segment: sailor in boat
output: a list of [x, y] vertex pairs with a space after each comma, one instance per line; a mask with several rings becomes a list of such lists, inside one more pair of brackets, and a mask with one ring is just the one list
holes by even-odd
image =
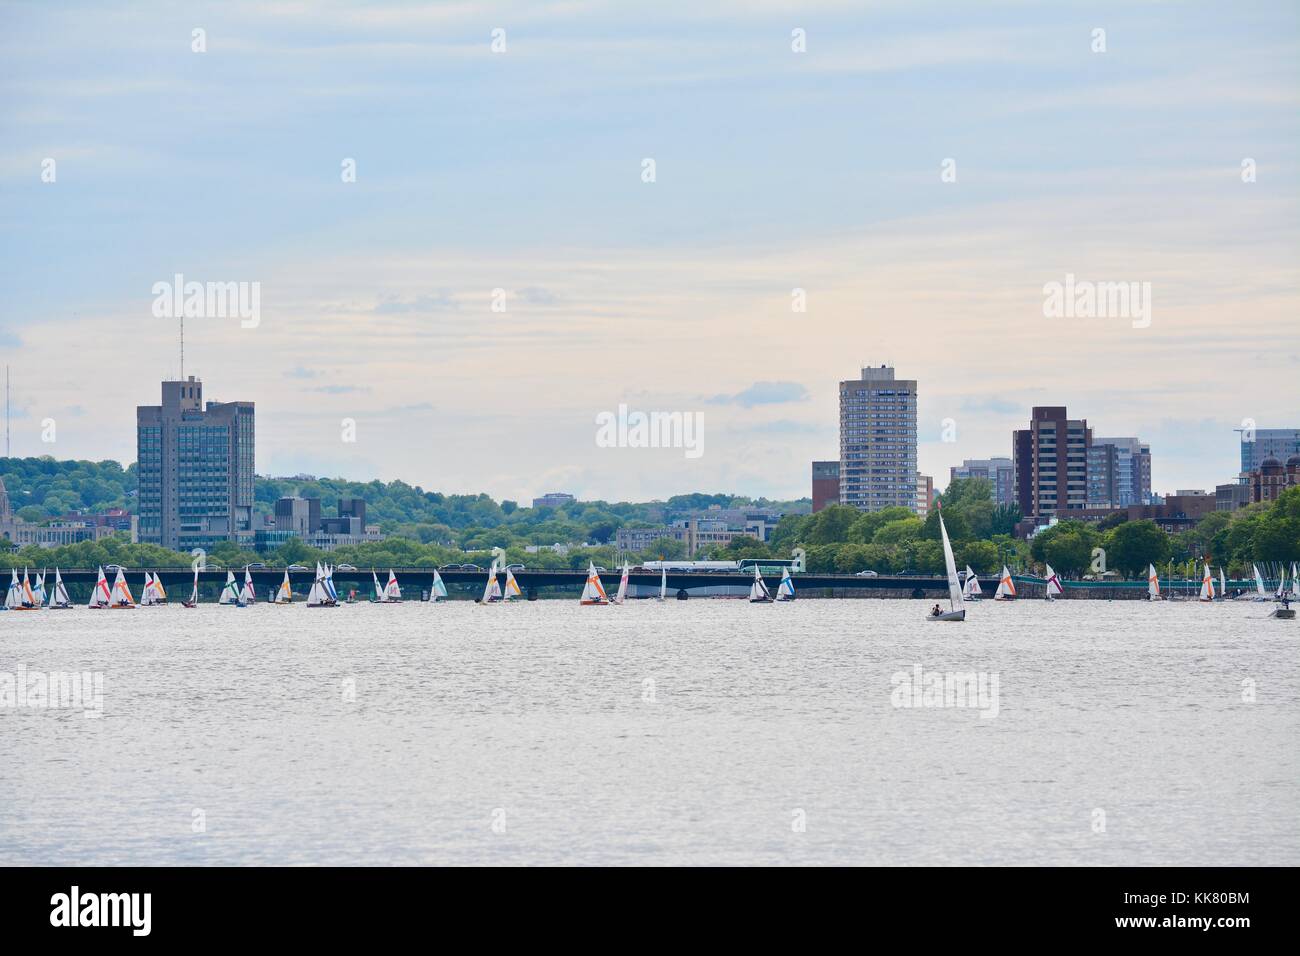
[[933, 608], [931, 612], [931, 616], [938, 617], [943, 613], [939, 604], [936, 604]]

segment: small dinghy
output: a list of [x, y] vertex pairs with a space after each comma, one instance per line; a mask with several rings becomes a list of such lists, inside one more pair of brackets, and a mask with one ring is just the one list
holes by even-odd
[[958, 577], [953, 553], [940, 508], [938, 515], [950, 597], [950, 610], [944, 613], [939, 604], [936, 604], [926, 619], [930, 621], [964, 621], [966, 612], [964, 606], [963, 589]]

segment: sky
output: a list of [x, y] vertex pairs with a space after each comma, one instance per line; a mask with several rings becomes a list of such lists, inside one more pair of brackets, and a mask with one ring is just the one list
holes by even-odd
[[[179, 321], [154, 309], [156, 282], [258, 283], [257, 324], [226, 313], [185, 321], [185, 372], [203, 378], [206, 399], [257, 403], [257, 473], [400, 479], [427, 489], [525, 500], [550, 490], [612, 500], [645, 500], [698, 490], [789, 499], [810, 494], [810, 461], [838, 456], [837, 383], [882, 362], [919, 381], [919, 467], [942, 487], [962, 459], [1005, 455], [1033, 405], [1065, 405], [1103, 436], [1138, 436], [1151, 445], [1155, 491], [1212, 487], [1236, 475], [1239, 427], [1300, 427], [1300, 7], [1293, 2], [1161, 3], [389, 3], [0, 4], [0, 360], [12, 368], [12, 454], [134, 461], [134, 406], [159, 402], [159, 381], [180, 374]], [[602, 446], [596, 420], [619, 409], [698, 416], [699, 450]], [[1066, 278], [1150, 288], [1150, 322], [1127, 315], [1047, 316], [1044, 287]]]

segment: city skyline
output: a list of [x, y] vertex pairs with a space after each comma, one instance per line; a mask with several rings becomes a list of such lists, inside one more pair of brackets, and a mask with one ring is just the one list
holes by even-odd
[[[0, 323], [14, 377], [13, 454], [131, 461], [135, 435], [118, 410], [155, 402], [157, 381], [179, 376], [177, 321], [153, 315], [154, 285], [180, 274], [201, 282], [260, 282], [260, 321], [199, 317], [186, 322], [186, 372], [207, 380], [211, 398], [258, 403], [257, 471], [387, 479], [520, 501], [559, 487], [588, 498], [648, 500], [706, 488], [783, 499], [807, 496], [807, 463], [836, 453], [836, 385], [858, 367], [888, 363], [919, 382], [917, 470], [942, 482], [961, 460], [1009, 454], [1008, 437], [1034, 405], [1064, 404], [1108, 435], [1138, 435], [1152, 448], [1155, 491], [1213, 486], [1238, 472], [1234, 428], [1287, 428], [1296, 397], [1298, 94], [1292, 81], [1298, 11], [1280, 4], [1222, 16], [1202, 7], [1111, 9], [1097, 23], [1077, 5], [947, 10], [943, 27], [904, 5], [885, 5], [870, 19], [831, 4], [711, 13], [669, 3], [651, 24], [614, 5], [576, 11], [505, 4], [423, 10], [324, 8], [308, 25], [282, 11], [239, 4], [182, 11], [156, 6], [143, 27], [76, 3], [66, 8], [11, 7], [6, 32], [0, 185], [7, 210], [6, 309]], [[620, 406], [703, 414], [707, 444], [698, 460], [667, 450], [597, 447], [595, 417]], [[1149, 327], [1121, 318], [1045, 318], [1044, 286], [1071, 278], [1151, 284]], [[342, 419], [356, 421], [356, 443], [340, 441]], [[806, 51], [791, 50], [791, 30], [806, 30]], [[1092, 50], [1097, 25], [1107, 30], [1106, 52]], [[505, 52], [491, 52], [496, 27], [508, 35]], [[41, 441], [46, 419], [57, 423], [57, 441]], [[192, 51], [194, 28], [205, 30], [205, 52]], [[941, 441], [945, 419], [955, 422], [956, 442]], [[57, 178], [42, 182], [45, 159], [57, 162]]]

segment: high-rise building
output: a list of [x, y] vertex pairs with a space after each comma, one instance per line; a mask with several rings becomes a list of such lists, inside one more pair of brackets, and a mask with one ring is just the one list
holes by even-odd
[[837, 504], [839, 500], [839, 475], [840, 463], [837, 459], [833, 461], [812, 461], [812, 511], [816, 513], [831, 504]]
[[1088, 503], [1090, 507], [1125, 507], [1131, 504], [1151, 504], [1151, 459], [1149, 446], [1134, 437], [1104, 438], [1098, 437], [1093, 439], [1087, 453], [1087, 477]]
[[1240, 448], [1241, 474], [1259, 470], [1264, 460], [1268, 458], [1274, 458], [1283, 463], [1291, 456], [1300, 454], [1300, 429], [1256, 429], [1252, 432], [1242, 430]]
[[959, 466], [950, 466], [950, 480], [957, 479], [983, 478], [989, 481], [993, 489], [994, 501], [1000, 505], [1009, 505], [1015, 503], [1014, 482], [1014, 475], [1011, 458], [1003, 457], [995, 457], [988, 459], [967, 459]]
[[201, 382], [191, 375], [187, 380], [162, 382], [162, 405], [137, 407], [139, 541], [185, 552], [195, 547], [210, 548], [218, 542], [252, 535], [254, 460], [254, 404], [250, 402], [209, 402], [204, 409]]
[[863, 368], [859, 379], [842, 381], [839, 387], [840, 409], [840, 502], [869, 512], [896, 506], [917, 510], [917, 381], [895, 379], [895, 368], [882, 365], [876, 368]]
[[933, 506], [934, 500], [933, 476], [917, 474], [917, 495], [916, 512], [919, 517], [925, 518]]
[[1088, 502], [1087, 473], [1087, 454], [1093, 436], [1086, 420], [1070, 420], [1065, 406], [1033, 407], [1029, 429], [1013, 431], [1013, 465], [1016, 501], [1024, 516], [1037, 518], [1050, 517], [1069, 510], [1086, 509]]

